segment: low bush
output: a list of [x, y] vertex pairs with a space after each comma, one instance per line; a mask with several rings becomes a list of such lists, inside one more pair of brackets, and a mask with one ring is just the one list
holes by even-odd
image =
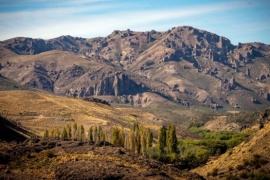
[[45, 154], [48, 158], [52, 158], [56, 156], [52, 150], [47, 150], [46, 149]]

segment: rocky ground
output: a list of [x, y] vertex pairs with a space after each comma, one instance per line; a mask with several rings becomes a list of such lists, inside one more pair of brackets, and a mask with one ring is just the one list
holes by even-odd
[[154, 160], [148, 159], [132, 153], [124, 148], [116, 147], [107, 143], [106, 146], [102, 143], [97, 145], [90, 143], [74, 141], [62, 141], [54, 139], [37, 139], [33, 140], [26, 140], [25, 142], [17, 144], [1, 142], [0, 165], [0, 179], [203, 179], [202, 177], [194, 173], [182, 171], [171, 165], [166, 165]]

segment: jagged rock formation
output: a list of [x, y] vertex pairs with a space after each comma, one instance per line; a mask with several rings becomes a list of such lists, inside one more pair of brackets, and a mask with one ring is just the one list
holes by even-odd
[[[81, 97], [86, 97], [94, 95], [98, 96], [103, 95], [110, 95], [117, 96], [126, 95], [130, 94], [131, 95], [143, 92], [145, 89], [142, 84], [138, 84], [129, 78], [128, 75], [121, 73], [116, 73], [116, 74], [112, 76], [108, 76], [103, 79], [99, 79], [97, 83], [92, 83], [87, 87], [80, 87], [76, 89], [71, 88], [67, 90], [66, 95], [71, 95]], [[89, 77], [91, 78], [89, 79], [94, 78], [95, 74]]]
[[173, 28], [165, 32], [150, 31], [146, 32], [137, 32], [130, 30], [122, 31], [116, 30], [106, 37], [101, 37], [89, 39], [64, 36], [48, 40], [25, 38], [14, 38], [1, 42], [0, 61], [0, 73], [4, 76], [25, 85], [49, 91], [58, 94], [80, 97], [97, 96], [101, 98], [111, 96], [110, 102], [127, 103], [144, 106], [155, 102], [158, 97], [178, 104], [181, 108], [199, 107], [208, 107], [214, 109], [246, 109], [263, 108], [269, 106], [270, 72], [270, 46], [260, 43], [240, 43], [236, 46], [230, 43], [228, 39], [206, 31], [187, 26]]

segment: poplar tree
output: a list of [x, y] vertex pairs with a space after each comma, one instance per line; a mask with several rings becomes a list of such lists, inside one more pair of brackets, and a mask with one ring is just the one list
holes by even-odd
[[85, 132], [84, 127], [85, 126], [81, 125], [79, 131], [79, 139], [80, 141], [84, 141], [85, 139]]
[[67, 132], [69, 140], [71, 137], [72, 139], [72, 130], [71, 125], [68, 124], [66, 127]]
[[158, 136], [158, 148], [162, 154], [164, 154], [166, 145], [166, 127], [164, 126], [162, 126], [159, 131]]
[[103, 130], [101, 133], [101, 143], [102, 141], [105, 145], [106, 137], [105, 132]]
[[139, 131], [139, 127], [138, 123], [134, 123], [133, 126], [133, 130], [132, 128], [133, 132], [133, 141], [134, 149], [134, 153], [140, 154], [141, 150], [140, 136]]
[[42, 137], [47, 138], [49, 137], [49, 131], [46, 129], [44, 133], [44, 136]]
[[91, 126], [88, 131], [88, 138], [90, 142], [93, 142], [93, 130], [92, 126]]
[[72, 136], [75, 141], [77, 138], [77, 123], [73, 123], [72, 130], [73, 128], [73, 132]]
[[117, 146], [121, 146], [120, 137], [120, 131], [118, 127], [114, 127], [112, 133], [112, 139], [111, 140], [112, 144], [116, 145]]
[[140, 142], [139, 140], [140, 147], [140, 151], [139, 153], [144, 156], [146, 155], [146, 133], [145, 128], [141, 127], [139, 127], [139, 136]]
[[64, 140], [68, 138], [68, 133], [66, 129], [67, 128], [63, 128], [61, 135], [61, 140]]
[[146, 140], [146, 147], [148, 151], [148, 148], [152, 147], [153, 139], [153, 134], [149, 128], [147, 128], [147, 130], [146, 137], [147, 135]]
[[52, 138], [56, 137], [55, 136], [54, 130], [55, 131], [54, 127], [50, 129], [49, 136]]
[[101, 142], [102, 141], [102, 137], [103, 131], [101, 126], [98, 126], [97, 130], [97, 134], [98, 142]]
[[93, 135], [93, 139], [96, 145], [97, 143], [98, 145], [98, 133], [97, 126], [94, 126]]
[[120, 141], [121, 147], [122, 147], [126, 146], [124, 145], [125, 143], [125, 137], [126, 139], [125, 134], [123, 126], [120, 130]]
[[168, 153], [176, 153], [177, 151], [177, 140], [175, 126], [174, 124], [171, 124], [168, 129], [167, 134], [167, 139], [166, 144], [168, 149]]

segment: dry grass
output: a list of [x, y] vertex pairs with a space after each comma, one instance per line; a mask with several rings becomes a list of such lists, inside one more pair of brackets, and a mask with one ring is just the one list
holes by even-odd
[[19, 123], [38, 135], [42, 135], [45, 129], [48, 129], [54, 126], [64, 126], [74, 122], [84, 125], [86, 130], [92, 125], [109, 126], [123, 126], [129, 128], [133, 122], [137, 121], [145, 125], [154, 129], [158, 128], [154, 125], [147, 124], [148, 119], [154, 116], [150, 113], [144, 112], [141, 110], [132, 111], [128, 109], [115, 108], [105, 105], [91, 102], [87, 102], [79, 99], [74, 99], [66, 97], [56, 96], [48, 93], [27, 91], [0, 91], [0, 113], [9, 119]]

